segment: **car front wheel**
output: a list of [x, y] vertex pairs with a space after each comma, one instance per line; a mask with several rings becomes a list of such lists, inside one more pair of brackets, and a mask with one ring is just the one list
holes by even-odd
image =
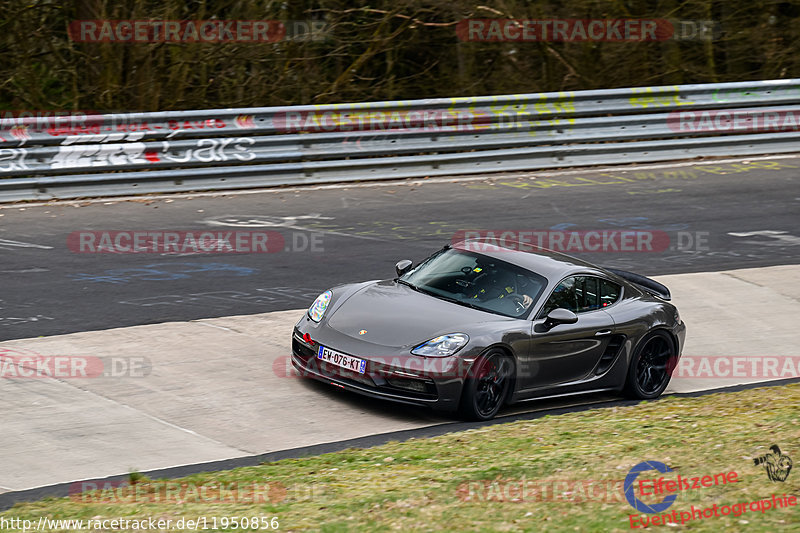
[[495, 416], [506, 400], [514, 376], [514, 364], [512, 358], [500, 351], [491, 351], [479, 358], [472, 367], [465, 381], [460, 407], [461, 416], [469, 420], [489, 420]]

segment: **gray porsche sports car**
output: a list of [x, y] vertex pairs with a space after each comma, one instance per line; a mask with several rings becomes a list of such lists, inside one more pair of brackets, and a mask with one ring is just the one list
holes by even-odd
[[598, 391], [620, 391], [633, 398], [654, 399], [665, 390], [679, 358], [685, 340], [685, 327], [666, 287], [646, 277], [627, 272], [601, 268], [575, 258], [549, 251], [524, 252], [513, 246], [466, 241], [442, 248], [415, 267], [409, 259], [397, 262], [395, 279], [347, 284], [323, 292], [296, 325], [292, 337], [292, 362], [299, 373], [370, 397], [429, 406], [445, 411], [458, 412], [467, 419], [487, 420], [495, 416], [503, 404], [538, 398]]

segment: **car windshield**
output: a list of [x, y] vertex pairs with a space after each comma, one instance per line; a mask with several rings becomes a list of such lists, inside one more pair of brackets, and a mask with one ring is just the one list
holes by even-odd
[[521, 318], [527, 314], [541, 294], [546, 284], [546, 279], [542, 276], [517, 266], [481, 254], [452, 249], [446, 249], [432, 256], [419, 265], [400, 277], [398, 281], [424, 293], [462, 305], [514, 318]]

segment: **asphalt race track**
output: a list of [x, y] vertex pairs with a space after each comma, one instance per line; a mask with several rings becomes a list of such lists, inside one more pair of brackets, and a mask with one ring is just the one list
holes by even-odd
[[[689, 328], [687, 346], [692, 355], [799, 355], [793, 325], [800, 303], [797, 265], [800, 261], [800, 157], [781, 157], [599, 169], [264, 191], [242, 194], [2, 207], [0, 211], [0, 248], [3, 254], [0, 301], [0, 348], [56, 355], [143, 357], [147, 375], [77, 380], [0, 379], [0, 400], [7, 407], [0, 444], [4, 464], [17, 463], [0, 478], [0, 492], [94, 477], [228, 459], [396, 431], [413, 430], [448, 421], [427, 411], [367, 402], [324, 385], [283, 378], [291, 325], [320, 291], [339, 282], [393, 277], [393, 264], [401, 258], [420, 260], [465, 230], [639, 230], [669, 236], [658, 250], [573, 253], [596, 263], [656, 276], [670, 286]], [[273, 253], [254, 254], [172, 253], [167, 254], [77, 253], [68, 247], [68, 235], [82, 231], [221, 230], [271, 230], [282, 235], [283, 248]], [[610, 400], [596, 396], [549, 403], [533, 402], [505, 411], [505, 415], [552, 407], [581, 406]], [[734, 384], [693, 380], [671, 384], [671, 391], [700, 390]], [[58, 473], [39, 462], [38, 457], [62, 456]]]
[[[481, 178], [462, 178], [422, 184], [416, 181], [298, 189], [281, 189], [255, 194], [113, 202], [60, 204], [35, 207], [6, 206], [0, 210], [0, 242], [2, 285], [0, 296], [0, 341], [127, 326], [301, 308], [311, 302], [321, 290], [338, 283], [392, 277], [394, 262], [404, 258], [420, 260], [451, 240], [456, 232], [468, 230], [652, 230], [669, 234], [669, 249], [655, 252], [573, 253], [600, 264], [656, 275], [800, 263], [800, 157], [777, 156], [739, 161], [628, 167], [548, 173], [504, 174]], [[231, 230], [275, 230], [283, 236], [283, 252], [253, 254], [105, 254], [75, 253], [66, 247], [69, 234], [80, 231]]]

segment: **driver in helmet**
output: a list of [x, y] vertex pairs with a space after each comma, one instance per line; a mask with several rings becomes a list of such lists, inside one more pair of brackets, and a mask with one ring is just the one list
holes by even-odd
[[476, 291], [473, 298], [481, 301], [484, 307], [509, 315], [519, 316], [528, 310], [534, 301], [532, 297], [519, 290], [517, 276], [512, 272], [504, 268], [490, 268], [482, 275], [475, 279]]

